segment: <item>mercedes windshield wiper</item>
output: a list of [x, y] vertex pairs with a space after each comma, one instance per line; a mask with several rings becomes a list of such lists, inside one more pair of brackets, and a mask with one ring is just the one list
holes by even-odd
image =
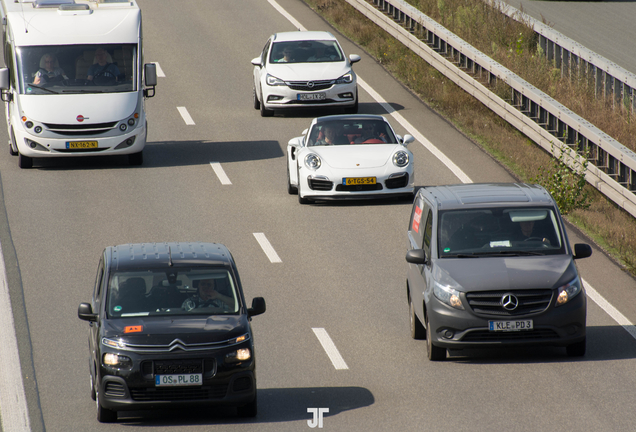
[[474, 253], [459, 253], [457, 254], [445, 254], [444, 253], [443, 258], [479, 258], [479, 255]]
[[481, 252], [477, 252], [474, 254], [481, 256], [541, 256], [546, 254], [534, 251], [521, 251], [515, 250], [517, 251], [499, 251]]

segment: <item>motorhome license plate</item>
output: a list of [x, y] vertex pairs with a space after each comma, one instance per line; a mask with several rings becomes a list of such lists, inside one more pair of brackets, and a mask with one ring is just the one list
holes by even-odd
[[98, 148], [98, 142], [96, 141], [69, 141], [71, 142], [66, 142], [66, 148], [69, 149], [81, 149], [94, 148]]
[[297, 95], [297, 100], [301, 101], [316, 100], [325, 100], [326, 98], [326, 94], [324, 93], [301, 93]]
[[501, 331], [505, 332], [516, 331], [533, 330], [533, 320], [514, 320], [512, 321], [489, 321], [489, 331]]
[[170, 375], [156, 375], [155, 380], [156, 386], [191, 386], [202, 385], [202, 374], [172, 374]]
[[376, 184], [376, 177], [364, 177], [360, 178], [343, 178], [342, 184], [347, 186], [354, 185], [371, 185]]

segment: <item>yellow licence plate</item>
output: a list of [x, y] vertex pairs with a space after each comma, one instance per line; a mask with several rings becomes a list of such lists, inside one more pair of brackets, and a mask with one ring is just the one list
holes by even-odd
[[81, 149], [94, 148], [98, 148], [98, 142], [96, 141], [74, 141], [76, 142], [70, 141], [72, 142], [66, 142], [66, 148], [69, 149]]
[[343, 185], [371, 185], [376, 184], [376, 178], [374, 177], [363, 177], [361, 178], [343, 178]]

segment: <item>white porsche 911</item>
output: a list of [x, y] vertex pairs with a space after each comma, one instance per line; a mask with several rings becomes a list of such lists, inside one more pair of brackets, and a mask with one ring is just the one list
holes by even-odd
[[401, 196], [413, 197], [414, 185], [413, 155], [406, 147], [415, 138], [408, 134], [403, 137], [396, 134], [387, 120], [380, 115], [335, 115], [316, 118], [312, 120], [310, 127], [304, 131], [302, 136], [291, 139], [287, 146], [288, 190], [289, 194], [297, 194], [300, 204], [306, 204], [314, 200], [376, 198]]

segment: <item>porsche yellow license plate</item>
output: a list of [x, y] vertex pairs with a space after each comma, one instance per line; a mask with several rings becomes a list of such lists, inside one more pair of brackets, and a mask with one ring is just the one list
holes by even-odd
[[371, 185], [376, 184], [376, 178], [374, 177], [363, 177], [359, 178], [343, 178], [343, 182], [342, 184], [347, 186], [354, 185]]
[[98, 142], [96, 141], [73, 141], [69, 142], [66, 142], [66, 148], [69, 149], [85, 149], [98, 148]]

